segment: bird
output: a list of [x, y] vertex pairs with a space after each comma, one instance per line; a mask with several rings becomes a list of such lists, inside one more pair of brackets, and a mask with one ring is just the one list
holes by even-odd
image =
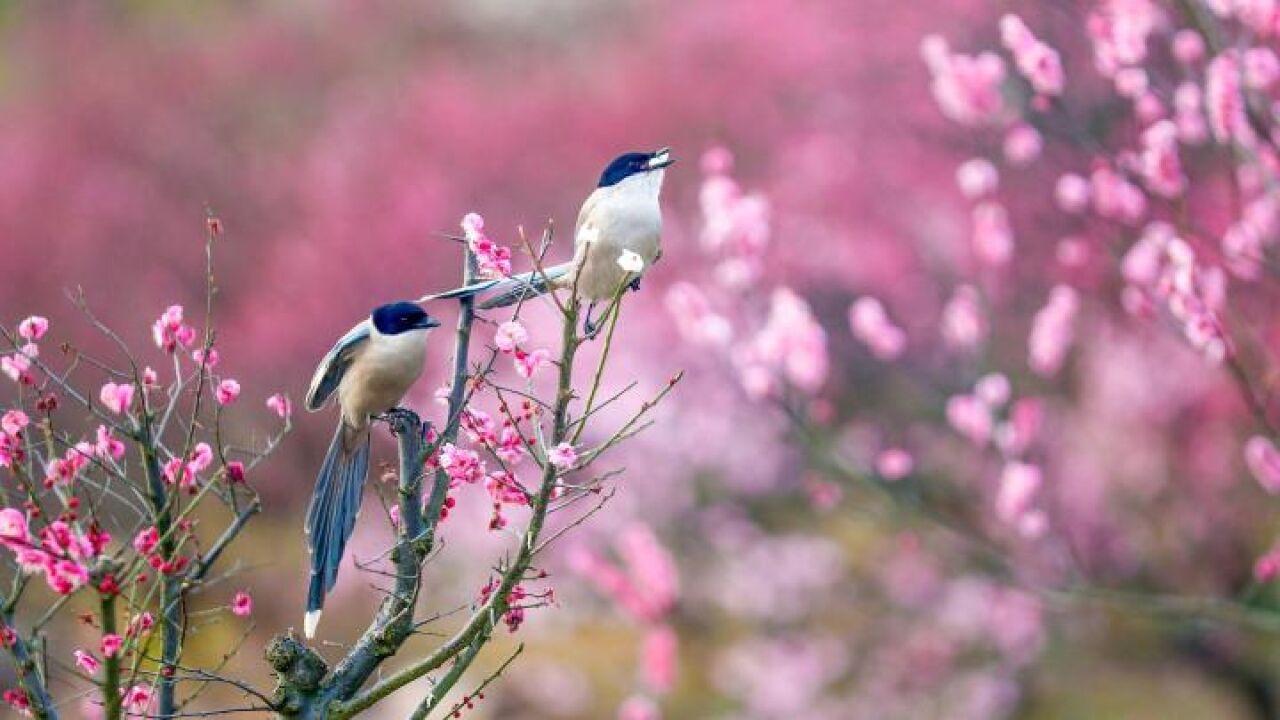
[[[572, 260], [542, 270], [476, 283], [421, 298], [420, 302], [441, 299], [472, 297], [485, 294], [478, 306], [481, 310], [506, 307], [523, 299], [559, 289], [576, 287], [580, 295], [590, 302], [585, 322], [589, 335], [592, 331], [591, 313], [596, 303], [613, 298], [625, 282], [634, 290], [638, 290], [643, 272], [661, 257], [662, 218], [659, 197], [666, 168], [675, 163], [669, 147], [650, 152], [629, 152], [618, 156], [606, 166], [595, 189], [581, 206], [574, 232], [575, 250]], [[628, 251], [638, 256], [640, 262], [628, 269], [620, 261]]]
[[337, 427], [317, 477], [309, 505], [305, 526], [310, 556], [310, 578], [304, 626], [305, 637], [313, 639], [327, 594], [334, 586], [345, 547], [353, 529], [358, 514], [369, 463], [370, 422], [395, 408], [419, 377], [424, 369], [428, 332], [441, 324], [415, 303], [403, 301], [382, 305], [340, 338], [320, 362], [310, 382], [305, 405], [312, 412], [322, 409], [335, 394], [341, 412]]

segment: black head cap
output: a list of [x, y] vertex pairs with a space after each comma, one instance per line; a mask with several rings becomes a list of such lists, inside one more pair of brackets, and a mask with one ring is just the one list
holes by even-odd
[[663, 148], [653, 152], [632, 152], [621, 155], [614, 159], [605, 169], [600, 179], [598, 187], [608, 187], [614, 185], [631, 176], [645, 173], [667, 167], [674, 162], [669, 148]]
[[438, 327], [440, 323], [425, 312], [421, 307], [414, 303], [401, 301], [380, 306], [374, 309], [371, 314], [372, 323], [379, 333], [386, 335], [394, 335], [413, 330], [434, 328]]

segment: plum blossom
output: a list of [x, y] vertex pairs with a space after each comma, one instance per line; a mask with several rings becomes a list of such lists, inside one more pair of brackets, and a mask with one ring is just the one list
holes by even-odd
[[49, 322], [47, 318], [41, 316], [33, 315], [24, 319], [19, 323], [18, 330], [18, 335], [25, 340], [32, 342], [38, 341], [45, 335], [49, 328]]
[[975, 199], [985, 196], [995, 191], [999, 184], [999, 174], [995, 166], [988, 159], [977, 157], [966, 161], [957, 167], [956, 174], [956, 182], [961, 192], [966, 198]]
[[1208, 125], [1213, 137], [1220, 142], [1236, 141], [1246, 146], [1252, 146], [1257, 138], [1247, 118], [1247, 107], [1241, 83], [1242, 68], [1239, 54], [1234, 49], [1221, 52], [1207, 66], [1204, 87], [1204, 103]]
[[880, 452], [877, 456], [875, 462], [876, 472], [885, 479], [892, 481], [900, 479], [910, 474], [914, 468], [914, 459], [910, 453], [900, 448], [888, 448]]
[[817, 390], [826, 379], [828, 364], [825, 331], [813, 316], [807, 303], [789, 288], [778, 288], [773, 291], [768, 319], [751, 344], [738, 357], [740, 368], [744, 373], [744, 384], [751, 388], [746, 380], [753, 371], [762, 371], [770, 376], [779, 374], [800, 389], [809, 392]]
[[972, 218], [973, 228], [972, 233], [974, 252], [980, 263], [989, 266], [1001, 266], [1007, 264], [1012, 257], [1014, 240], [1005, 208], [998, 203], [989, 201], [978, 204], [973, 209]]
[[1054, 96], [1061, 94], [1064, 83], [1064, 75], [1060, 57], [1054, 49], [1034, 36], [1021, 19], [1015, 14], [1005, 14], [1000, 21], [1002, 43], [1012, 53], [1016, 66], [1021, 74], [1029, 81], [1036, 92], [1043, 95]]
[[527, 341], [529, 336], [527, 331], [522, 324], [515, 320], [510, 320], [500, 324], [495, 331], [494, 338], [495, 347], [503, 353], [513, 353], [517, 346]]
[[975, 126], [989, 124], [1000, 117], [1004, 110], [1001, 89], [1006, 73], [1005, 64], [997, 54], [984, 52], [974, 56], [952, 53], [946, 41], [940, 36], [930, 35], [921, 42], [921, 54], [932, 76], [931, 91], [944, 116], [962, 125]]
[[439, 456], [439, 466], [450, 477], [454, 484], [463, 483], [473, 484], [483, 479], [485, 472], [484, 464], [476, 451], [459, 448], [451, 443], [447, 443], [441, 448]]
[[105, 425], [99, 425], [96, 431], [96, 441], [94, 447], [93, 454], [102, 460], [118, 460], [122, 458], [125, 452], [125, 444], [114, 436]]
[[289, 419], [292, 413], [292, 406], [291, 402], [287, 396], [280, 393], [276, 393], [267, 398], [266, 403], [267, 408], [273, 411], [279, 417], [286, 420]]
[[218, 404], [224, 406], [229, 405], [239, 398], [241, 387], [238, 381], [229, 378], [221, 380], [216, 389], [215, 396]]
[[460, 224], [469, 247], [476, 257], [479, 274], [483, 278], [506, 277], [512, 273], [511, 252], [509, 247], [498, 245], [485, 234], [483, 217], [473, 212], [464, 216]]
[[882, 360], [892, 360], [900, 356], [905, 346], [906, 338], [905, 333], [890, 320], [882, 304], [878, 299], [869, 296], [860, 298], [853, 303], [849, 310], [849, 320], [853, 336], [867, 345], [875, 356]]
[[14, 409], [6, 411], [0, 418], [0, 429], [6, 434], [10, 436], [17, 436], [30, 422], [29, 418], [24, 411]]
[[551, 364], [551, 352], [543, 347], [527, 352], [517, 349], [514, 353], [514, 367], [518, 375], [525, 379], [532, 379], [538, 370]]
[[30, 357], [22, 352], [0, 357], [0, 371], [16, 383], [23, 384], [33, 384], [34, 378], [30, 372], [32, 363]]
[[132, 384], [119, 384], [109, 381], [102, 386], [98, 397], [107, 409], [116, 414], [122, 414], [128, 411], [132, 404], [135, 389]]
[[547, 459], [552, 465], [561, 470], [571, 469], [577, 462], [578, 458], [577, 453], [573, 446], [567, 442], [562, 442], [547, 451]]
[[1039, 132], [1029, 124], [1020, 123], [1012, 127], [1005, 136], [1003, 144], [1003, 152], [1006, 159], [1012, 166], [1023, 166], [1029, 164], [1039, 157], [1043, 147], [1043, 140]]
[[941, 334], [947, 345], [953, 348], [965, 350], [974, 348], [986, 337], [987, 329], [986, 319], [977, 289], [969, 285], [962, 285], [957, 287], [943, 309], [941, 319]]
[[146, 712], [152, 701], [152, 691], [150, 685], [140, 683], [132, 686], [127, 689], [122, 689], [122, 701], [125, 707], [132, 712], [141, 714]]
[[90, 653], [80, 649], [76, 649], [73, 653], [76, 666], [87, 674], [92, 675], [96, 674], [101, 666], [101, 662]]
[[976, 395], [956, 395], [948, 399], [945, 411], [948, 422], [954, 429], [977, 446], [985, 445], [991, 437], [993, 420], [989, 406]]
[[168, 353], [174, 353], [178, 347], [189, 348], [194, 344], [196, 337], [196, 332], [194, 328], [184, 323], [184, 306], [174, 304], [167, 308], [152, 326], [152, 335], [156, 346]]
[[1079, 303], [1076, 291], [1068, 286], [1058, 285], [1053, 288], [1047, 304], [1036, 313], [1028, 342], [1030, 367], [1041, 376], [1053, 376], [1061, 367], [1072, 340], [1072, 325]]
[[1021, 462], [1014, 461], [1006, 464], [1001, 474], [995, 504], [996, 516], [1004, 522], [1015, 523], [1031, 509], [1031, 503], [1042, 483], [1042, 474], [1039, 467]]
[[1150, 0], [1102, 0], [1087, 17], [1087, 31], [1093, 43], [1095, 67], [1106, 77], [1110, 77], [1123, 67], [1137, 65], [1145, 60], [1147, 53], [1147, 40], [1161, 22], [1161, 10]]
[[140, 531], [135, 537], [132, 543], [132, 547], [140, 554], [145, 555], [150, 555], [155, 549], [159, 542], [159, 531], [155, 526], [151, 526]]
[[1254, 436], [1247, 441], [1244, 447], [1244, 456], [1249, 469], [1260, 486], [1270, 494], [1280, 494], [1280, 453], [1270, 439], [1262, 436]]
[[108, 633], [101, 638], [100, 645], [100, 650], [104, 657], [110, 658], [115, 656], [120, 651], [123, 646], [123, 638], [117, 634], [112, 633]]
[[763, 267], [763, 254], [768, 245], [770, 233], [770, 209], [767, 200], [760, 194], [746, 193], [728, 173], [732, 168], [732, 155], [726, 148], [718, 147], [704, 153], [702, 165], [706, 175], [700, 190], [699, 200], [704, 221], [700, 234], [700, 242], [703, 248], [717, 256], [716, 276], [721, 283], [729, 287], [742, 287], [759, 276]]
[[1143, 148], [1140, 158], [1141, 171], [1147, 187], [1153, 192], [1167, 198], [1177, 197], [1184, 191], [1187, 181], [1182, 169], [1178, 154], [1178, 130], [1174, 121], [1164, 120], [1152, 125], [1142, 133]]
[[248, 592], [240, 591], [235, 594], [231, 604], [231, 613], [239, 617], [247, 617], [251, 615], [253, 611], [253, 601]]
[[1090, 194], [1090, 183], [1079, 175], [1068, 173], [1059, 177], [1055, 185], [1054, 196], [1058, 207], [1065, 212], [1074, 214], [1083, 211], [1088, 205]]

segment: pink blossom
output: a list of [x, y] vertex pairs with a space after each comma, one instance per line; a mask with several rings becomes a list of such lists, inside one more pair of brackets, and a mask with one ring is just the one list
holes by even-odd
[[1052, 96], [1061, 94], [1064, 83], [1063, 69], [1059, 55], [1053, 48], [1036, 38], [1017, 15], [1007, 14], [1000, 19], [1000, 27], [1002, 42], [1014, 57], [1015, 64], [1021, 74], [1029, 81], [1036, 92], [1045, 95]]
[[675, 683], [678, 659], [678, 638], [671, 625], [662, 624], [651, 628], [646, 632], [642, 642], [641, 657], [641, 666], [646, 685], [655, 693], [664, 694], [670, 692]]
[[28, 541], [29, 531], [26, 515], [20, 510], [13, 508], [2, 508], [0, 512], [0, 542], [11, 546], [15, 543], [24, 543]]
[[1089, 183], [1083, 177], [1073, 174], [1064, 174], [1056, 181], [1054, 197], [1059, 208], [1068, 213], [1079, 213], [1088, 205], [1090, 191]]
[[110, 430], [104, 425], [99, 425], [96, 432], [96, 441], [93, 452], [99, 459], [104, 460], [112, 459], [117, 460], [123, 457], [126, 448], [124, 443], [113, 436]]
[[1280, 60], [1271, 49], [1262, 47], [1256, 47], [1245, 50], [1243, 54], [1244, 82], [1249, 89], [1265, 93], [1280, 75]]
[[439, 456], [439, 467], [456, 483], [465, 482], [471, 485], [481, 480], [485, 474], [484, 464], [475, 451], [459, 448], [451, 443], [446, 443], [441, 450]]
[[692, 283], [682, 281], [674, 284], [668, 289], [665, 299], [665, 305], [683, 339], [702, 345], [723, 346], [729, 342], [733, 334], [732, 327], [726, 318], [712, 309], [710, 302], [702, 290]]
[[999, 185], [999, 175], [997, 169], [988, 159], [978, 157], [970, 159], [959, 165], [956, 171], [956, 182], [962, 194], [969, 199], [976, 199], [994, 192]]
[[253, 610], [253, 602], [252, 598], [247, 592], [239, 591], [234, 596], [231, 606], [231, 612], [238, 617], [247, 617], [251, 615]]
[[1029, 364], [1034, 371], [1043, 376], [1051, 376], [1057, 373], [1072, 342], [1072, 324], [1079, 304], [1077, 294], [1074, 289], [1064, 285], [1057, 285], [1051, 291], [1048, 303], [1036, 313], [1028, 342], [1029, 346]]
[[187, 468], [190, 473], [195, 474], [201, 473], [205, 470], [212, 464], [214, 457], [213, 451], [209, 444], [204, 442], [201, 442], [196, 444], [192, 451], [191, 457], [187, 464]]
[[1063, 266], [1069, 268], [1080, 268], [1085, 266], [1090, 258], [1091, 252], [1087, 241], [1077, 236], [1069, 236], [1060, 239], [1055, 249], [1055, 259]]
[[88, 568], [76, 561], [68, 559], [60, 560], [55, 560], [46, 556], [46, 562], [44, 570], [47, 584], [58, 594], [67, 595], [84, 584], [89, 580]]
[[273, 411], [282, 419], [288, 420], [291, 415], [292, 411], [292, 406], [291, 402], [287, 396], [281, 393], [277, 393], [270, 396], [266, 401], [267, 408]]
[[539, 348], [528, 352], [517, 349], [514, 354], [514, 366], [517, 374], [522, 378], [530, 379], [542, 368], [551, 364], [551, 354], [549, 350], [543, 348]]
[[945, 117], [964, 125], [980, 125], [990, 123], [1004, 112], [1001, 88], [1006, 72], [1004, 63], [995, 53], [985, 52], [975, 56], [952, 53], [944, 39], [932, 34], [921, 42], [921, 54], [932, 76], [931, 91]]
[[223, 379], [216, 388], [215, 395], [217, 402], [221, 405], [225, 406], [231, 404], [239, 397], [241, 390], [240, 384], [235, 379]]
[[1018, 166], [1027, 165], [1039, 157], [1043, 146], [1043, 141], [1038, 131], [1030, 125], [1025, 123], [1020, 123], [1011, 128], [1005, 136], [1003, 144], [1003, 152], [1006, 159], [1011, 165]]
[[46, 333], [49, 327], [49, 322], [47, 318], [40, 316], [32, 315], [21, 321], [18, 327], [18, 333], [21, 338], [32, 342], [40, 340]]
[[501, 505], [527, 505], [529, 500], [518, 484], [516, 478], [509, 472], [502, 471], [489, 474], [485, 480], [485, 488], [494, 503]]
[[547, 458], [550, 463], [557, 468], [563, 470], [571, 468], [578, 460], [577, 452], [571, 444], [566, 442], [562, 442], [547, 452]]
[[1202, 94], [1199, 86], [1193, 82], [1185, 82], [1178, 86], [1174, 94], [1174, 121], [1177, 126], [1179, 139], [1182, 143], [1193, 144], [1202, 143], [1208, 136], [1208, 129], [1202, 106]]
[[73, 653], [75, 664], [83, 671], [87, 674], [92, 675], [97, 673], [101, 665], [100, 661], [90, 653], [80, 649], [76, 649]]
[[5, 412], [0, 418], [0, 429], [6, 434], [10, 436], [16, 436], [30, 423], [29, 418], [24, 411], [14, 409]]
[[495, 452], [500, 459], [509, 466], [517, 463], [524, 457], [526, 449], [524, 439], [517, 429], [507, 426], [500, 431], [497, 445]]
[[1234, 50], [1227, 50], [1211, 60], [1206, 70], [1204, 102], [1208, 124], [1214, 138], [1221, 142], [1237, 141], [1246, 146], [1253, 145], [1256, 138], [1247, 118], [1247, 110], [1241, 82], [1242, 69], [1239, 54]]
[[1122, 67], [1140, 64], [1145, 60], [1147, 53], [1146, 44], [1148, 38], [1161, 21], [1161, 11], [1151, 0], [1102, 0], [1087, 18], [1087, 30], [1093, 42], [1095, 67], [1106, 77], [1111, 77]]
[[1167, 198], [1177, 197], [1185, 189], [1187, 180], [1183, 173], [1177, 150], [1178, 132], [1175, 122], [1164, 120], [1151, 125], [1142, 135], [1143, 148], [1140, 158], [1141, 171], [1147, 186], [1152, 192]]
[[152, 702], [152, 692], [149, 685], [140, 683], [134, 685], [127, 689], [122, 689], [122, 702], [127, 709], [135, 713], [145, 713]]
[[1244, 446], [1244, 454], [1247, 465], [1257, 481], [1269, 494], [1280, 494], [1280, 453], [1270, 439], [1260, 435], [1251, 437]]
[[141, 555], [150, 555], [155, 549], [159, 542], [159, 532], [156, 527], [152, 526], [140, 531], [135, 537], [132, 543], [132, 547]]
[[220, 362], [220, 354], [216, 348], [210, 347], [207, 352], [202, 348], [197, 348], [191, 352], [192, 361], [206, 369], [212, 369], [218, 366]]
[[778, 287], [772, 292], [769, 315], [765, 325], [757, 335], [744, 360], [748, 362], [759, 362], [782, 375], [799, 389], [810, 392], [817, 390], [827, 378], [828, 362], [825, 331], [813, 316], [808, 304], [797, 294], [785, 287]]
[[31, 715], [30, 709], [31, 704], [25, 690], [21, 689], [6, 689], [3, 694], [3, 700], [16, 710], [20, 715], [27, 716]]
[[512, 353], [518, 345], [527, 341], [529, 334], [522, 324], [515, 320], [509, 320], [499, 325], [494, 334], [494, 343], [498, 350], [505, 353]]
[[914, 459], [910, 453], [900, 448], [887, 448], [878, 454], [875, 461], [876, 471], [885, 479], [891, 481], [900, 479], [910, 474], [914, 468]]
[[1004, 207], [996, 202], [983, 202], [973, 207], [973, 245], [976, 257], [983, 265], [998, 266], [1008, 263], [1013, 253], [1013, 236]]
[[30, 370], [32, 364], [30, 359], [27, 355], [20, 353], [0, 357], [0, 370], [14, 382], [22, 384], [31, 384], [33, 380]]
[[1090, 176], [1091, 192], [1095, 211], [1104, 218], [1115, 219], [1127, 223], [1136, 223], [1146, 212], [1146, 199], [1139, 188], [1109, 167], [1099, 165]]
[[943, 310], [941, 320], [941, 333], [944, 340], [949, 346], [959, 349], [973, 349], [985, 338], [987, 330], [986, 320], [980, 301], [978, 291], [970, 285], [962, 285], [956, 288]]
[[1001, 373], [989, 373], [978, 380], [974, 388], [974, 394], [993, 410], [1003, 406], [1010, 399], [1011, 389], [1008, 377]]
[[1253, 569], [1253, 576], [1256, 582], [1263, 584], [1269, 583], [1276, 579], [1280, 574], [1280, 547], [1274, 547], [1256, 560]]
[[179, 346], [188, 348], [195, 343], [196, 332], [193, 328], [184, 324], [184, 311], [182, 305], [170, 305], [155, 322], [152, 327], [153, 340], [157, 346], [166, 352], [173, 353]]
[[475, 254], [480, 277], [488, 278], [509, 276], [512, 272], [511, 251], [509, 247], [499, 245], [491, 240], [484, 232], [484, 219], [478, 214], [473, 212], [464, 216], [460, 224], [471, 251]]
[[949, 423], [955, 430], [978, 446], [985, 445], [991, 436], [993, 422], [988, 405], [975, 395], [957, 395], [950, 398], [946, 405], [946, 415]]
[[122, 414], [128, 411], [132, 404], [135, 387], [131, 384], [118, 384], [110, 381], [102, 385], [99, 396], [100, 400], [107, 409], [116, 414]]
[[1113, 78], [1117, 94], [1123, 97], [1135, 100], [1145, 95], [1149, 88], [1149, 79], [1145, 70], [1135, 67], [1120, 69]]
[[1203, 60], [1205, 53], [1205, 44], [1199, 33], [1191, 29], [1184, 29], [1175, 33], [1172, 40], [1172, 51], [1175, 58], [1184, 65], [1192, 65]]
[[108, 633], [101, 638], [100, 645], [100, 650], [103, 655], [108, 658], [113, 657], [120, 651], [123, 645], [123, 639], [119, 635], [112, 633]]
[[849, 321], [854, 337], [868, 345], [874, 355], [881, 360], [891, 360], [900, 356], [905, 346], [906, 337], [904, 332], [890, 321], [881, 302], [874, 297], [864, 297], [854, 301], [849, 310]]
[[1005, 522], [1014, 523], [1029, 510], [1033, 498], [1042, 483], [1042, 475], [1040, 467], [1017, 461], [1006, 464], [1000, 478], [1000, 483], [995, 502], [996, 517]]

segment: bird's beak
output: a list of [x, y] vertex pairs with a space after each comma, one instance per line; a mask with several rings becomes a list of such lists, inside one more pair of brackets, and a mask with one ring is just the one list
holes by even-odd
[[671, 154], [670, 147], [665, 147], [652, 154], [648, 164], [648, 170], [654, 170], [664, 168], [672, 165], [675, 161]]
[[430, 329], [438, 327], [441, 325], [440, 321], [433, 317], [427, 316], [420, 322], [419, 328], [424, 329]]

